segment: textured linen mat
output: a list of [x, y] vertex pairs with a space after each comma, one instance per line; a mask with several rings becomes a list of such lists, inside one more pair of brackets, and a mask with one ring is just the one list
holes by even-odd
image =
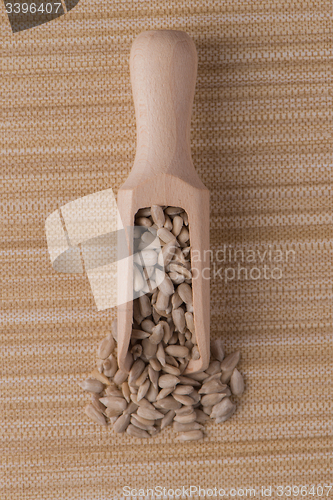
[[[0, 10], [2, 136], [1, 171], [1, 386], [0, 427], [1, 443], [0, 500], [115, 500], [122, 497], [123, 487], [139, 488], [195, 486], [230, 489], [272, 487], [272, 498], [278, 498], [277, 486], [320, 486], [333, 484], [332, 370], [333, 366], [332, 262], [333, 248], [332, 171], [332, 1], [235, 0], [188, 2], [176, 0], [172, 2], [81, 0], [72, 11], [46, 24], [13, 34], [3, 4]], [[95, 366], [97, 342], [109, 331], [115, 309], [97, 311], [86, 274], [59, 274], [51, 267], [45, 233], [45, 218], [64, 204], [110, 187], [116, 193], [128, 174], [134, 159], [136, 131], [128, 65], [131, 43], [142, 30], [164, 28], [185, 30], [194, 40], [198, 53], [198, 73], [192, 121], [192, 150], [195, 167], [211, 194], [211, 247], [213, 251], [211, 290], [211, 337], [222, 337], [227, 351], [242, 349], [241, 372], [245, 375], [246, 391], [233, 418], [224, 424], [208, 424], [204, 441], [177, 445], [171, 427], [147, 441], [117, 435], [109, 428], [101, 428], [88, 420], [83, 411], [88, 398], [77, 384]]]

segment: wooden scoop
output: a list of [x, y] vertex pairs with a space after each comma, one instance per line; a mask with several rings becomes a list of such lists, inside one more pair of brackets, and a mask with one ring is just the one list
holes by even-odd
[[[158, 30], [143, 32], [137, 37], [132, 46], [130, 57], [130, 68], [137, 127], [137, 147], [135, 161], [129, 176], [118, 192], [118, 207], [124, 228], [133, 226], [135, 214], [140, 208], [149, 207], [153, 205], [181, 207], [187, 212], [189, 221], [191, 256], [194, 250], [201, 260], [192, 258], [193, 278], [192, 282], [193, 296], [194, 322], [200, 359], [190, 361], [185, 373], [191, 373], [204, 370], [208, 367], [210, 355], [210, 325], [209, 236], [209, 192], [200, 179], [194, 168], [190, 148], [190, 133], [191, 113], [194, 94], [197, 69], [197, 55], [194, 41], [183, 31]], [[118, 306], [118, 362], [121, 369], [126, 371], [130, 369], [132, 358], [128, 351], [132, 326], [133, 302], [128, 302]], [[118, 287], [132, 287], [132, 269], [130, 265], [118, 278]]]

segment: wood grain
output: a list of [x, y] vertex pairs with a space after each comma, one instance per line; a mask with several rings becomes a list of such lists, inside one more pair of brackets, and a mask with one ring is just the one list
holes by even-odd
[[[145, 32], [139, 35], [132, 45], [130, 59], [131, 80], [136, 113], [137, 131], [137, 148], [134, 164], [129, 176], [118, 192], [118, 206], [124, 228], [133, 226], [135, 214], [139, 208], [148, 207], [152, 205], [180, 206], [187, 212], [189, 221], [191, 249], [196, 251], [199, 258], [193, 261], [192, 268], [194, 277], [192, 285], [193, 291], [194, 320], [200, 357], [198, 361], [191, 360], [187, 368], [187, 372], [203, 370], [208, 366], [210, 353], [209, 344], [210, 335], [209, 324], [210, 311], [209, 290], [209, 193], [201, 181], [194, 167], [191, 155], [190, 140], [190, 125], [197, 70], [197, 53], [194, 43], [186, 33], [180, 31], [161, 30]], [[118, 306], [118, 362], [121, 369], [129, 370], [131, 359], [128, 349], [131, 333], [133, 306], [131, 302]], [[118, 287], [132, 287], [132, 265], [118, 273]]]

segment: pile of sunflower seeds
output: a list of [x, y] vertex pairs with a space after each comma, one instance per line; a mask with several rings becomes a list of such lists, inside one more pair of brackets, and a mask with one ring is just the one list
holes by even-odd
[[[105, 426], [110, 422], [117, 433], [125, 433], [138, 438], [148, 438], [154, 436], [170, 424], [178, 434], [177, 441], [192, 441], [204, 438], [203, 424], [211, 417], [218, 423], [224, 422], [232, 416], [236, 408], [235, 398], [241, 397], [244, 390], [244, 380], [236, 366], [241, 358], [239, 350], [226, 356], [220, 339], [211, 342], [211, 363], [206, 371], [189, 375], [183, 375], [190, 359], [199, 359], [200, 355], [197, 346], [194, 326], [189, 233], [187, 215], [182, 208], [153, 206], [139, 211], [136, 216], [135, 224], [152, 230], [137, 235], [136, 248], [144, 254], [144, 262], [136, 261], [134, 268], [134, 289], [138, 291], [146, 288], [148, 292], [133, 301], [133, 322], [130, 346], [133, 362], [129, 373], [119, 370], [114, 352], [117, 338], [117, 325], [115, 320], [112, 325], [112, 332], [99, 344], [97, 367], [80, 386], [91, 395], [91, 403], [86, 406], [85, 413], [94, 421]], [[158, 253], [151, 249], [145, 250], [155, 237], [154, 232], [158, 235], [162, 251]]]

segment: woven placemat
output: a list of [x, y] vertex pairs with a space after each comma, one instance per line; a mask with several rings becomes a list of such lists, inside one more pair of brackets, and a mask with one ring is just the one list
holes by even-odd
[[[193, 485], [203, 488], [258, 488], [272, 486], [272, 498], [278, 498], [277, 486], [328, 485], [332, 479], [332, 370], [333, 366], [332, 267], [333, 239], [332, 182], [332, 1], [283, 1], [239, 0], [188, 2], [176, 0], [172, 2], [81, 0], [71, 12], [43, 25], [13, 34], [4, 8], [0, 9], [2, 59], [1, 90], [3, 108], [1, 168], [1, 410], [1, 457], [0, 496], [2, 500], [101, 500], [122, 498], [123, 488], [176, 488]], [[148, 441], [117, 435], [109, 428], [101, 428], [88, 420], [83, 411], [88, 398], [76, 384], [95, 366], [97, 342], [109, 331], [115, 310], [97, 311], [86, 275], [55, 273], [50, 263], [45, 234], [45, 218], [67, 202], [110, 187], [116, 192], [128, 174], [134, 159], [136, 131], [128, 64], [131, 43], [142, 30], [163, 28], [184, 30], [194, 39], [198, 53], [198, 74], [192, 121], [192, 150], [195, 166], [211, 194], [211, 247], [214, 253], [211, 286], [211, 337], [221, 337], [228, 352], [241, 348], [240, 371], [245, 375], [246, 391], [234, 417], [223, 425], [208, 424], [203, 442], [176, 445], [170, 428]]]

